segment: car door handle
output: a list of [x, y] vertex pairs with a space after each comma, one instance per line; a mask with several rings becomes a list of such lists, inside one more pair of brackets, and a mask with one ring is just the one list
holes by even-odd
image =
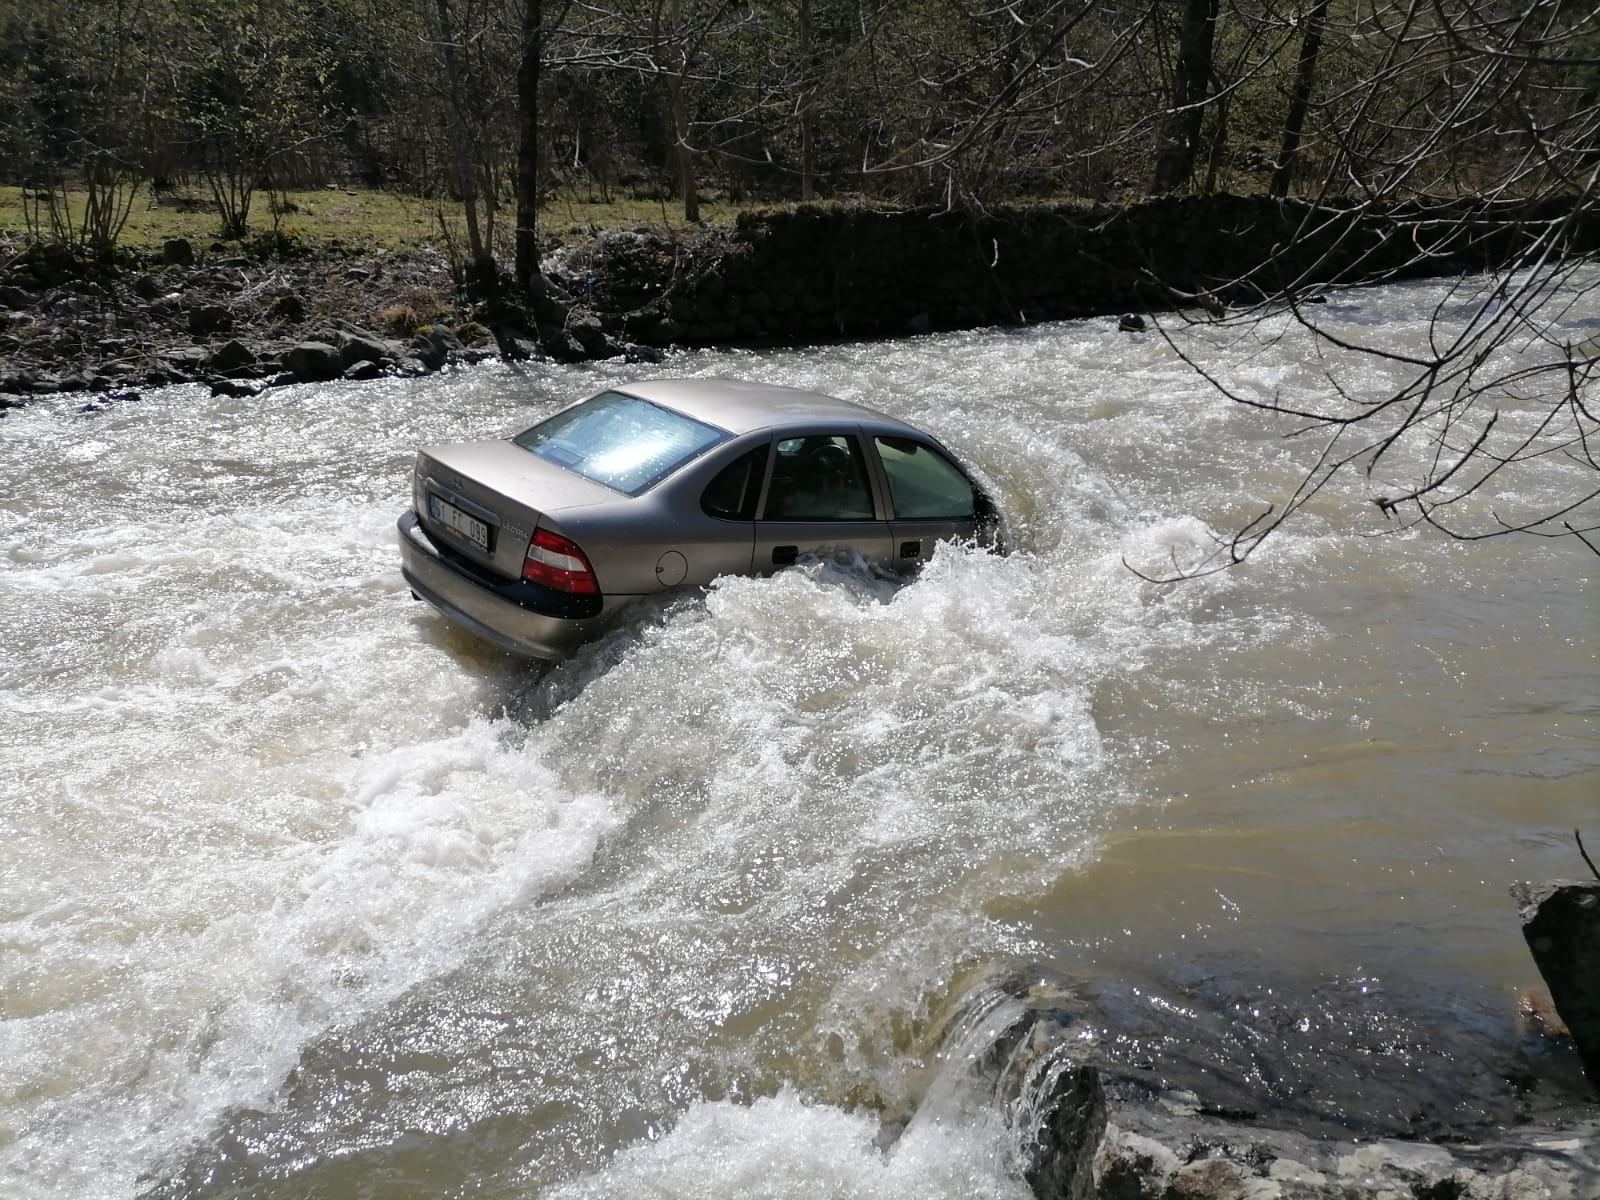
[[905, 541], [901, 543], [899, 549], [900, 557], [905, 558], [920, 558], [922, 550], [920, 540]]
[[798, 560], [798, 547], [793, 545], [775, 546], [772, 552], [772, 562], [776, 565], [791, 565]]

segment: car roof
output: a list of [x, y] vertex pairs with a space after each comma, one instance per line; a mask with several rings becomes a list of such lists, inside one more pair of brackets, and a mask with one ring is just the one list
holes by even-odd
[[913, 426], [875, 410], [833, 396], [780, 385], [716, 378], [682, 378], [647, 380], [616, 385], [613, 390], [655, 403], [738, 435], [762, 429], [810, 428], [829, 421], [873, 426], [882, 431], [898, 431], [927, 436]]

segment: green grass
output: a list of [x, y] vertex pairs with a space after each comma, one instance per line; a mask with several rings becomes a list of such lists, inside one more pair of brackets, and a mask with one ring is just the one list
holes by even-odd
[[[284, 198], [293, 209], [281, 215], [280, 230], [312, 246], [341, 245], [355, 249], [400, 251], [466, 241], [460, 205], [391, 193], [338, 188], [290, 192]], [[619, 198], [609, 203], [567, 195], [550, 200], [540, 212], [540, 235], [568, 240], [586, 238], [609, 229], [645, 227], [667, 233], [688, 227], [676, 202]], [[213, 210], [186, 211], [169, 203], [159, 203], [151, 192], [142, 188], [135, 197], [119, 244], [133, 250], [157, 250], [164, 239], [181, 238], [204, 244], [219, 239], [219, 218]], [[0, 232], [16, 235], [27, 231], [21, 188], [0, 187]], [[739, 212], [756, 205], [702, 204], [703, 225], [731, 225]], [[272, 230], [272, 216], [264, 194], [257, 194], [249, 222], [252, 235]], [[513, 211], [509, 205], [501, 209], [495, 236], [497, 250], [509, 258]], [[189, 190], [179, 194], [193, 201], [206, 201], [203, 191]]]

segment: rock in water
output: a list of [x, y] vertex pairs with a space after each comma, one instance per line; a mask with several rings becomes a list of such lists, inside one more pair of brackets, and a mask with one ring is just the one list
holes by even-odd
[[1106, 1103], [1098, 1069], [1069, 1057], [1067, 1048], [1082, 1044], [1073, 1034], [1085, 1021], [1070, 990], [1040, 972], [1013, 971], [984, 978], [958, 996], [952, 1015], [942, 1023], [937, 1073], [908, 1128], [978, 1106], [999, 1112], [1015, 1140], [1016, 1166], [1039, 1200], [1091, 1200], [1095, 1193], [1093, 1164], [1107, 1125]]
[[1074, 1064], [1057, 1056], [1029, 1089], [1032, 1094], [1031, 1110], [1020, 1131], [1024, 1176], [1038, 1200], [1090, 1200], [1094, 1193], [1094, 1161], [1107, 1124], [1106, 1100], [1097, 1068], [1088, 1064]]
[[305, 342], [291, 348], [285, 357], [285, 365], [299, 382], [321, 382], [337, 378], [344, 369], [340, 353], [335, 347], [323, 342]]
[[1591, 1085], [1600, 1092], [1600, 883], [1552, 882], [1540, 884], [1519, 883], [1510, 890], [1517, 901], [1525, 937], [1559, 1015], [1572, 1037]]

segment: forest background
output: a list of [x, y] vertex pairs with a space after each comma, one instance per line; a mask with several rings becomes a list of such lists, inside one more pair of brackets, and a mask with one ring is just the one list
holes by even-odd
[[516, 261], [519, 281], [535, 285], [538, 208], [562, 200], [629, 219], [643, 200], [697, 223], [711, 205], [818, 200], [967, 209], [1028, 200], [1122, 203], [1151, 195], [1229, 191], [1371, 204], [1461, 198], [1587, 197], [1594, 184], [1600, 29], [1595, 7], [1563, 0], [467, 0], [86, 0], [10, 0], [0, 17], [0, 183], [19, 187], [28, 233], [98, 258], [114, 254], [135, 206], [203, 200], [224, 238], [297, 234], [291, 193], [336, 184], [424, 198], [426, 222], [467, 262]]

